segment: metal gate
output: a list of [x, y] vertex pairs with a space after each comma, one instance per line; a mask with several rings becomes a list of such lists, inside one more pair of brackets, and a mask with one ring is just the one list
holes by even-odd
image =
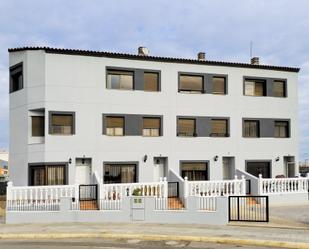
[[254, 222], [269, 222], [269, 205], [268, 196], [229, 196], [228, 202], [229, 206], [229, 221], [233, 221]]
[[179, 183], [177, 182], [168, 182], [168, 197], [172, 198], [175, 197], [175, 198], [179, 197]]
[[80, 209], [83, 210], [94, 210], [98, 209], [97, 203], [98, 195], [98, 185], [96, 184], [92, 184], [88, 185], [80, 185], [79, 188], [79, 197]]

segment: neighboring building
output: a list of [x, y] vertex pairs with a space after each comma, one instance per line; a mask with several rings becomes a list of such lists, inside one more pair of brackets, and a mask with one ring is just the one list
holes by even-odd
[[2, 180], [3, 178], [3, 180], [7, 179], [8, 175], [9, 175], [8, 166], [9, 153], [8, 152], [4, 150], [0, 150], [0, 180]]
[[264, 178], [280, 175], [294, 176], [299, 172], [294, 162], [298, 162], [298, 68], [275, 66], [259, 65], [257, 58], [253, 58], [252, 64], [209, 61], [200, 52], [198, 59], [187, 59], [149, 56], [145, 48], [141, 48], [138, 55], [115, 53], [49, 48], [25, 48], [10, 49], [10, 177], [15, 185], [25, 185], [86, 184], [92, 182], [92, 173], [96, 171], [105, 183], [152, 182], [166, 176], [169, 181], [169, 171], [173, 170], [183, 177], [187, 176], [189, 180], [217, 180], [234, 178], [236, 169], [248, 172], [256, 176], [261, 173]]

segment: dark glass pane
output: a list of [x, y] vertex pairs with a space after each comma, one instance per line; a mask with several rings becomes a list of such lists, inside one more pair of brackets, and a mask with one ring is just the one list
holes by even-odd
[[180, 91], [185, 91], [202, 92], [203, 90], [203, 77], [201, 76], [182, 75], [181, 75], [180, 78]]
[[158, 73], [144, 73], [144, 90], [149, 91], [159, 91], [159, 80]]
[[44, 120], [44, 116], [32, 116], [32, 136], [39, 136], [41, 137], [45, 135], [44, 126], [45, 121]]

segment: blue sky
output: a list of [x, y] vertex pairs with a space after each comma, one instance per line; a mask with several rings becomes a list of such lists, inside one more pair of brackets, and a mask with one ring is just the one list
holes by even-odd
[[309, 30], [309, 0], [215, 0], [211, 1], [205, 0], [155, 0], [115, 0], [111, 1], [97, 0], [19, 0], [0, 0], [0, 147], [8, 148], [8, 57], [7, 48], [22, 46], [45, 46], [114, 51], [136, 53], [137, 47], [141, 45], [148, 47], [152, 55], [173, 56], [195, 58], [198, 51], [205, 51], [208, 59], [249, 62], [249, 48], [250, 40], [254, 42], [254, 56], [259, 56], [262, 63], [280, 65], [297, 66], [302, 68], [299, 79], [300, 150], [301, 159], [309, 158]]

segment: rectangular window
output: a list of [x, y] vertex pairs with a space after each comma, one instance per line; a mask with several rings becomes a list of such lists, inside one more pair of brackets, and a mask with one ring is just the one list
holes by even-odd
[[30, 166], [30, 186], [47, 185], [63, 185], [67, 184], [66, 179], [66, 166], [64, 165], [43, 165], [39, 166]]
[[182, 162], [181, 165], [181, 176], [184, 177], [182, 178], [187, 177], [189, 181], [203, 181], [208, 180], [207, 162]]
[[188, 137], [196, 136], [196, 130], [195, 119], [180, 118], [179, 117], [177, 126], [178, 128], [178, 136], [190, 136]]
[[10, 70], [10, 93], [20, 90], [23, 88], [23, 64], [21, 63], [11, 67]]
[[143, 136], [147, 136], [154, 137], [160, 136], [161, 124], [161, 118], [155, 118], [149, 117], [151, 118], [143, 118]]
[[226, 94], [226, 78], [224, 77], [219, 77], [215, 76], [214, 78], [213, 76], [213, 94], [220, 94], [222, 95]]
[[184, 92], [198, 93], [202, 93], [203, 91], [203, 76], [187, 75], [180, 75], [179, 90], [179, 91]]
[[227, 137], [228, 135], [228, 120], [224, 119], [212, 119], [211, 122], [211, 136], [218, 137]]
[[74, 128], [74, 115], [72, 114], [52, 113], [51, 114], [51, 134], [56, 135], [71, 135], [75, 133]]
[[144, 90], [147, 91], [159, 91], [159, 75], [158, 73], [146, 72], [144, 74]]
[[104, 184], [121, 183], [134, 183], [137, 181], [136, 172], [136, 164], [105, 164], [104, 167]]
[[248, 96], [266, 96], [266, 81], [264, 80], [246, 79], [245, 82], [245, 95]]
[[31, 117], [32, 123], [32, 136], [37, 137], [43, 137], [45, 134], [45, 125], [44, 116], [33, 116]]
[[131, 71], [122, 71], [112, 70], [108, 70], [107, 73], [107, 88], [110, 89], [130, 90], [133, 90], [133, 83], [134, 73]]
[[287, 121], [275, 121], [275, 132], [274, 137], [279, 138], [285, 138], [289, 137], [289, 122]]
[[275, 80], [273, 84], [273, 96], [276, 97], [286, 97], [286, 85], [285, 81]]
[[106, 117], [106, 135], [111, 136], [123, 136], [124, 134], [124, 117]]
[[244, 120], [244, 137], [259, 137], [259, 121], [246, 120], [245, 122]]

